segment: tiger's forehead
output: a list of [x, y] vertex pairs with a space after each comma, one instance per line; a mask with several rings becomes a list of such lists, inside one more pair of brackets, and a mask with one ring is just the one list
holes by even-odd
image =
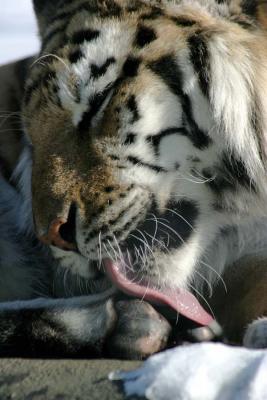
[[[96, 126], [103, 116], [107, 106], [119, 88], [129, 89], [136, 94], [145, 92], [147, 87], [162, 87], [157, 69], [168, 68], [175, 63], [185, 64], [191, 57], [191, 65], [198, 61], [199, 54], [202, 54], [200, 62], [205, 62], [205, 55], [210, 35], [214, 30], [240, 29], [238, 25], [230, 24], [225, 18], [216, 18], [216, 12], [210, 14], [208, 4], [212, 4], [216, 11], [219, 6], [222, 16], [227, 8], [226, 4], [217, 6], [215, 1], [205, 2], [195, 0], [170, 2], [166, 1], [130, 1], [126, 0], [92, 1], [77, 0], [66, 5], [56, 13], [43, 33], [41, 57], [36, 61], [26, 88], [25, 101], [26, 111], [49, 108], [49, 112], [61, 114], [62, 119], [70, 120], [73, 127], [82, 130]], [[207, 86], [206, 80], [201, 86]], [[53, 114], [53, 121], [58, 117]]]
[[[199, 26], [200, 21], [192, 14], [184, 15], [184, 9], [180, 10], [178, 6], [159, 7], [142, 2], [140, 7], [129, 6], [127, 1], [115, 3], [109, 1], [109, 13], [108, 17], [104, 15], [105, 2], [98, 2], [94, 4], [98, 12], [91, 13], [87, 7], [92, 8], [91, 2], [74, 2], [80, 6], [56, 15], [44, 35], [43, 42], [42, 55], [35, 65], [27, 86], [25, 100], [30, 99], [35, 91], [41, 90], [51, 103], [56, 103], [71, 116], [72, 123], [76, 127], [82, 124], [85, 118], [94, 126], [99, 119], [102, 111], [107, 105], [115, 90], [125, 79], [138, 77], [135, 81], [135, 91], [144, 90], [146, 83], [144, 76], [140, 72], [150, 63], [167, 54], [173, 54], [181, 49], [185, 49], [188, 35], [192, 35]], [[112, 13], [111, 3], [115, 7]], [[119, 3], [123, 3], [123, 7], [118, 7]]]
[[[148, 64], [166, 54], [174, 54], [177, 49], [186, 47], [185, 32], [178, 29], [173, 21], [167, 19], [159, 25], [154, 21], [140, 23], [136, 28], [136, 23], [128, 23], [123, 21], [113, 20], [94, 22], [85, 30], [74, 33], [88, 39], [79, 44], [78, 48], [72, 49], [66, 58], [70, 61], [68, 68], [62, 68], [57, 72], [58, 94], [61, 103], [64, 108], [72, 113], [72, 121], [75, 127], [80, 125], [86, 112], [90, 120], [90, 125], [95, 125], [100, 118], [101, 110], [104, 110], [115, 92], [120, 87], [128, 88], [131, 83], [131, 90], [143, 92], [153, 79], [153, 77], [144, 72]], [[91, 110], [88, 115], [88, 106]]]

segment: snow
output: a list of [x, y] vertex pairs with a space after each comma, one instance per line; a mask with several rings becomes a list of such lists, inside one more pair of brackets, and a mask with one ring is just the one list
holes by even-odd
[[37, 27], [32, 7], [32, 0], [0, 0], [1, 9], [0, 18], [0, 64], [16, 60], [25, 56], [31, 55], [39, 51], [39, 42], [37, 32]]
[[139, 369], [129, 372], [117, 372], [110, 374], [110, 380], [122, 381], [126, 396], [143, 396], [150, 400], [267, 400], [267, 350], [251, 350], [219, 344], [207, 343], [178, 347], [150, 357]]

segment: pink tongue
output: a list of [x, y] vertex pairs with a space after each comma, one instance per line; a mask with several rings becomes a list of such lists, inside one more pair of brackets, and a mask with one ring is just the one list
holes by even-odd
[[104, 261], [105, 269], [112, 282], [122, 291], [127, 294], [130, 295], [160, 304], [164, 304], [169, 306], [186, 317], [202, 325], [210, 325], [214, 320], [212, 316], [205, 311], [193, 294], [183, 289], [178, 291], [171, 290], [168, 288], [164, 291], [160, 291], [156, 289], [143, 286], [129, 280], [121, 271], [120, 264], [113, 263], [110, 259], [105, 259]]

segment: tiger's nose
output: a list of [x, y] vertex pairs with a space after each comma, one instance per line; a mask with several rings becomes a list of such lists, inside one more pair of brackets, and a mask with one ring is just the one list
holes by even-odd
[[75, 233], [76, 207], [75, 205], [71, 205], [67, 219], [65, 218], [59, 217], [52, 221], [49, 227], [47, 234], [40, 237], [40, 240], [44, 243], [48, 245], [52, 245], [64, 250], [70, 250], [74, 251], [78, 249], [77, 248], [75, 237]]

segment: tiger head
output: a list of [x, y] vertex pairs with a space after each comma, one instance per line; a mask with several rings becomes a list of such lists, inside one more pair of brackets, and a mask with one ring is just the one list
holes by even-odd
[[117, 264], [129, 281], [138, 282], [138, 287], [173, 290], [191, 287], [204, 254], [221, 229], [260, 212], [266, 198], [266, 146], [264, 134], [267, 128], [266, 98], [263, 87], [267, 78], [265, 33], [261, 25], [263, 18], [262, 9], [253, 1], [179, 0], [175, 1], [121, 0], [102, 0], [46, 1], [34, 0], [42, 43], [41, 54], [32, 67], [25, 91], [23, 111], [25, 130], [33, 145], [32, 195], [35, 224], [39, 236], [46, 235], [53, 221], [59, 221], [57, 233], [61, 239], [50, 243], [56, 258], [74, 272], [92, 279], [97, 276], [97, 265]]

